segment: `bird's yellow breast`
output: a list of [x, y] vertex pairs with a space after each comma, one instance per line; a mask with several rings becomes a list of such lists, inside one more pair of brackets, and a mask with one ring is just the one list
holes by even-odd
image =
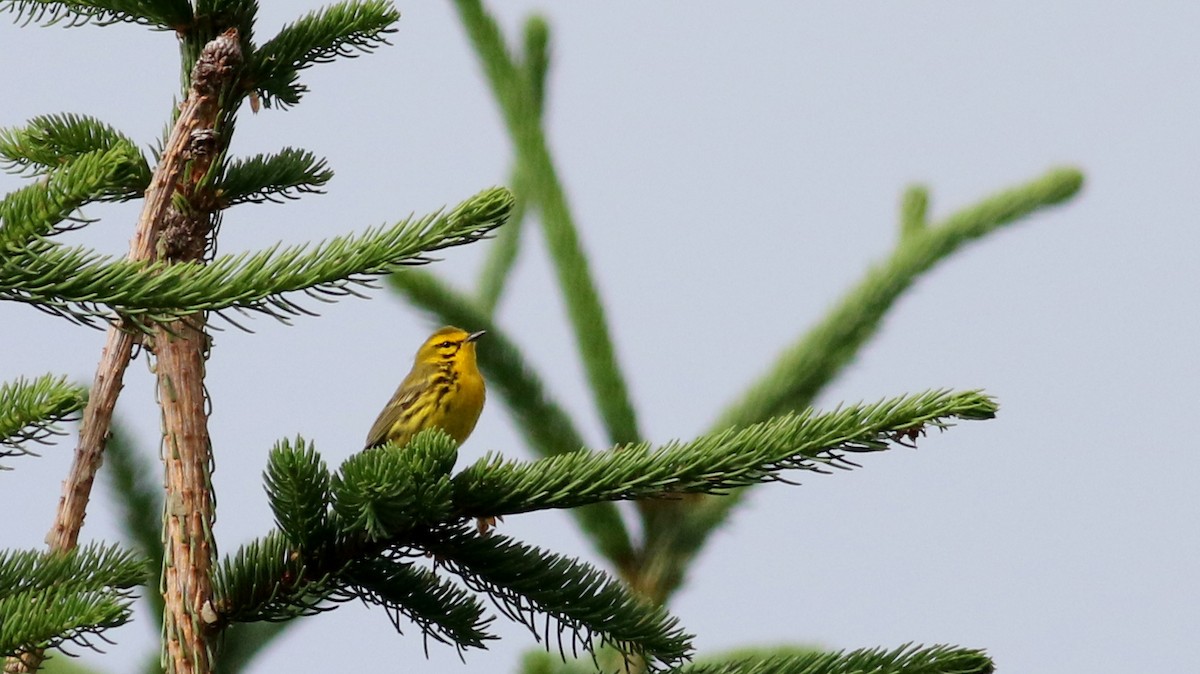
[[444, 430], [460, 444], [471, 434], [478, 420], [485, 402], [485, 389], [484, 380], [476, 368], [472, 357], [469, 369], [460, 367], [455, 380], [457, 394], [446, 397], [446, 407], [436, 425]]

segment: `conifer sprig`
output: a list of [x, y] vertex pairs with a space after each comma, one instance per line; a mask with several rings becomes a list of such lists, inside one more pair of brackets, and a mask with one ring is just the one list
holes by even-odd
[[75, 27], [88, 24], [105, 25], [123, 22], [133, 23], [161, 30], [179, 30], [192, 22], [192, 7], [186, 0], [9, 0], [0, 5], [0, 10], [13, 12], [26, 23], [39, 23], [46, 26], [61, 24], [67, 27]]
[[393, 26], [401, 17], [387, 0], [348, 0], [317, 10], [286, 26], [258, 49], [252, 60], [252, 83], [267, 107], [275, 106], [286, 108], [296, 104], [308, 88], [299, 83], [299, 71], [318, 63], [327, 63], [339, 57], [351, 57], [370, 52], [388, 43], [387, 35], [395, 31]]
[[231, 160], [225, 168], [217, 188], [222, 208], [244, 203], [282, 202], [286, 200], [297, 199], [304, 193], [321, 193], [323, 187], [334, 175], [324, 159], [319, 159], [309, 151], [290, 148], [285, 148], [274, 154], [258, 154], [251, 158]]
[[440, 429], [428, 429], [421, 432], [405, 448], [390, 444], [358, 453], [346, 460], [332, 480], [333, 512], [343, 530], [353, 535], [365, 535], [368, 541], [380, 541], [395, 538], [420, 525], [431, 525], [451, 518], [453, 488], [448, 477], [457, 457], [457, 444]]
[[87, 389], [67, 383], [66, 378], [44, 375], [31, 380], [23, 378], [0, 384], [0, 458], [33, 453], [21, 445], [27, 442], [45, 443], [50, 436], [64, 434], [57, 428], [59, 423], [76, 419], [86, 402]]
[[[42, 175], [61, 167], [82, 156], [122, 147], [136, 154], [137, 143], [111, 126], [93, 117], [70, 113], [36, 116], [23, 127], [0, 129], [0, 166], [8, 171], [30, 175]], [[143, 158], [142, 163], [148, 183], [149, 170]]]
[[50, 171], [47, 177], [8, 194], [0, 202], [0, 260], [38, 247], [32, 245], [34, 239], [77, 228], [87, 222], [75, 213], [82, 206], [90, 202], [126, 200], [135, 197], [150, 179], [144, 159], [134, 148], [118, 145], [108, 149], [89, 151]]
[[311, 445], [298, 436], [294, 443], [284, 440], [277, 443], [270, 453], [264, 476], [264, 484], [277, 526], [288, 542], [302, 552], [313, 552], [332, 539], [329, 517], [331, 498], [331, 476], [324, 462]]
[[64, 552], [45, 552], [33, 550], [0, 550], [0, 656], [8, 656], [38, 648], [47, 648], [69, 640], [87, 647], [89, 636], [124, 623], [129, 619], [133, 588], [145, 582], [148, 570], [144, 560], [114, 546], [89, 545]]
[[[482, 536], [464, 529], [432, 532], [418, 542], [419, 546], [433, 554], [439, 563], [463, 578], [469, 588], [489, 594], [506, 616], [527, 626], [536, 638], [545, 640], [547, 647], [557, 640], [559, 652], [577, 654], [581, 650], [590, 652], [596, 646], [608, 644], [628, 655], [642, 656], [650, 663], [672, 666], [682, 663], [692, 652], [691, 637], [678, 626], [678, 621], [659, 606], [653, 606], [638, 598], [617, 581], [590, 565], [520, 543], [501, 535]], [[549, 621], [543, 624], [540, 615], [559, 623], [552, 631]], [[568, 644], [562, 642], [563, 631], [570, 632]]]
[[672, 442], [656, 448], [648, 442], [622, 446], [599, 452], [575, 452], [529, 462], [502, 459], [499, 455], [488, 455], [454, 477], [455, 505], [463, 516], [494, 516], [552, 508], [568, 508], [600, 501], [644, 499], [686, 493], [717, 493], [758, 483], [783, 480], [782, 471], [802, 469], [825, 474], [829, 469], [856, 467], [847, 454], [885, 450], [927, 426], [944, 429], [955, 419], [970, 420], [993, 418], [997, 407], [992, 399], [977, 391], [959, 392], [933, 391], [922, 394], [902, 396], [871, 404], [848, 405], [822, 415], [810, 410], [741, 428], [721, 431], [686, 442]]
[[386, 546], [364, 547], [361, 542], [344, 537], [339, 539], [338, 547], [325, 547], [321, 555], [310, 559], [294, 550], [279, 532], [272, 533], [241, 547], [236, 554], [222, 562], [214, 580], [217, 612], [222, 625], [238, 622], [283, 621], [334, 609], [337, 604], [356, 599], [384, 608], [397, 630], [402, 631], [400, 617], [404, 616], [418, 626], [428, 638], [462, 647], [482, 648], [485, 641], [495, 638], [484, 629], [491, 620], [474, 596], [448, 583], [431, 572], [403, 560], [404, 553], [386, 552]]
[[444, 644], [455, 646], [461, 651], [466, 648], [486, 648], [486, 642], [497, 638], [485, 630], [493, 619], [474, 595], [448, 582], [429, 570], [414, 565], [382, 558], [377, 558], [354, 563], [346, 575], [354, 586], [357, 597], [371, 604], [383, 607], [398, 633], [403, 633], [401, 616], [421, 628], [423, 635]]
[[759, 657], [747, 656], [724, 662], [710, 662], [682, 667], [678, 674], [989, 674], [994, 671], [994, 664], [983, 651], [942, 645], [927, 646], [908, 644], [890, 650], [879, 648], [834, 652], [817, 652]]
[[116, 315], [163, 321], [191, 313], [232, 309], [264, 313], [285, 321], [293, 316], [312, 313], [284, 295], [300, 291], [324, 301], [356, 293], [355, 286], [371, 286], [376, 277], [408, 267], [432, 262], [429, 252], [476, 241], [504, 222], [513, 201], [509, 191], [495, 187], [476, 195], [451, 211], [408, 220], [386, 227], [368, 228], [363, 234], [338, 236], [316, 245], [276, 246], [260, 252], [220, 256], [208, 264], [153, 264], [98, 256], [85, 249], [41, 246], [0, 259], [0, 298], [37, 304], [56, 313], [80, 320], [111, 319]]
[[212, 579], [215, 610], [221, 623], [265, 621], [284, 621], [300, 616], [311, 615], [334, 608], [330, 603], [349, 600], [353, 596], [343, 591], [344, 585], [335, 575], [343, 569], [316, 569], [308, 565], [279, 531], [273, 531], [265, 536], [240, 546], [236, 553], [222, 560]]

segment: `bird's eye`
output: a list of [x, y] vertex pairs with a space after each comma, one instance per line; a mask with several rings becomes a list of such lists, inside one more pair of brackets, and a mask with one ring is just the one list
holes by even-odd
[[438, 345], [441, 348], [448, 348], [452, 346], [454, 344], [450, 341], [444, 341]]

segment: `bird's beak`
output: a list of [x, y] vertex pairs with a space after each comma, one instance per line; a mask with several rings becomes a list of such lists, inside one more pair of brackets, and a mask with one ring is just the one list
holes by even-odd
[[466, 340], [468, 342], [473, 342], [484, 335], [487, 332], [482, 330], [469, 334]]

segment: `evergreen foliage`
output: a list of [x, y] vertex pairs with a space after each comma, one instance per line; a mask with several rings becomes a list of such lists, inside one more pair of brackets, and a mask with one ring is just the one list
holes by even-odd
[[67, 641], [89, 647], [91, 637], [128, 621], [133, 588], [145, 582], [148, 570], [143, 560], [114, 546], [90, 545], [63, 553], [28, 550], [0, 550], [0, 655], [12, 656], [32, 648], [52, 647]]
[[298, 83], [299, 71], [318, 63], [329, 63], [340, 57], [351, 57], [372, 51], [387, 44], [386, 36], [395, 30], [391, 27], [401, 17], [388, 0], [348, 0], [311, 13], [286, 26], [274, 37], [263, 44], [257, 52], [250, 82], [257, 90], [265, 105], [286, 108], [297, 104], [307, 88]]
[[891, 650], [879, 649], [864, 649], [836, 652], [815, 652], [787, 655], [769, 655], [765, 657], [746, 656], [722, 663], [706, 663], [683, 668], [680, 674], [886, 674], [893, 673], [914, 674], [989, 674], [995, 670], [991, 660], [983, 651], [942, 646], [922, 647], [909, 644]]
[[[487, 188], [453, 208], [307, 244], [215, 257], [216, 226], [223, 210], [240, 204], [278, 202], [322, 191], [334, 174], [323, 158], [296, 147], [234, 160], [227, 150], [242, 99], [284, 111], [307, 92], [300, 73], [313, 65], [369, 53], [385, 45], [401, 15], [387, 0], [348, 0], [305, 15], [262, 42], [254, 36], [257, 0], [12, 0], [0, 6], [26, 22], [66, 25], [132, 23], [172, 32], [180, 42], [185, 78], [185, 104], [171, 109], [174, 125], [155, 150], [86, 114], [49, 114], [0, 133], [0, 167], [35, 180], [0, 200], [0, 300], [18, 301], [80, 323], [106, 325], [123, 355], [102, 358], [91, 395], [53, 375], [0, 385], [0, 458], [29, 453], [24, 443], [43, 442], [80, 411], [99, 446], [92, 455], [79, 448], [63, 497], [86, 501], [103, 449], [125, 532], [136, 553], [98, 544], [74, 547], [82, 517], [54, 525], [75, 528], [67, 546], [48, 551], [0, 550], [0, 652], [15, 672], [37, 669], [45, 649], [71, 642], [84, 644], [129, 620], [133, 586], [147, 584], [155, 617], [162, 617], [166, 671], [238, 672], [289, 622], [355, 600], [382, 608], [398, 632], [413, 623], [425, 637], [461, 650], [484, 648], [494, 636], [483, 596], [562, 658], [530, 656], [521, 667], [531, 673], [664, 669], [693, 674], [990, 672], [991, 660], [980, 651], [944, 646], [849, 651], [743, 652], [690, 665], [693, 641], [666, 607], [699, 552], [750, 486], [857, 467], [857, 456], [913, 444], [928, 430], [995, 416], [997, 404], [982, 391], [937, 390], [814, 412], [811, 402], [851, 362], [907, 287], [964, 245], [1073, 196], [1083, 184], [1080, 172], [1063, 168], [931, 223], [927, 190], [912, 187], [902, 199], [897, 247], [822, 322], [801, 337], [702, 435], [657, 446], [644, 441], [598, 289], [542, 127], [551, 50], [549, 26], [537, 16], [527, 22], [519, 52], [512, 51], [480, 0], [454, 0], [500, 109], [515, 148], [509, 189]], [[188, 442], [207, 443], [206, 417], [178, 404], [188, 390], [202, 392], [208, 314], [261, 313], [283, 320], [311, 313], [297, 293], [325, 302], [359, 294], [383, 277], [415, 306], [450, 323], [488, 330], [479, 365], [536, 459], [519, 461], [494, 453], [456, 473], [457, 446], [445, 432], [425, 430], [403, 447], [392, 444], [356, 453], [333, 472], [306, 439], [282, 440], [268, 455], [263, 482], [277, 527], [218, 560], [212, 529], [211, 461]], [[609, 440], [594, 450], [495, 314], [534, 214], [540, 222], [595, 407]], [[156, 356], [164, 412], [166, 495], [149, 476], [160, 474], [109, 421], [131, 349], [139, 341]], [[545, 509], [568, 509], [614, 574], [590, 564], [471, 527], [470, 521]], [[134, 235], [151, 243], [125, 260], [58, 243], [56, 235], [92, 223], [81, 211], [92, 203], [144, 198], [147, 204]], [[417, 267], [443, 248], [475, 242], [497, 233], [473, 296]], [[618, 501], [635, 501], [642, 522], [629, 522]], [[197, 489], [181, 489], [174, 474], [185, 472]], [[185, 566], [197, 575], [172, 585]]]
[[[139, 154], [135, 141], [104, 122], [88, 116], [70, 113], [39, 116], [32, 118], [24, 128], [0, 130], [0, 166], [6, 170], [33, 175], [44, 175], [87, 155], [123, 148], [131, 158]], [[138, 167], [141, 181], [130, 185], [131, 190], [144, 190], [149, 181], [150, 169], [143, 159]]]
[[231, 161], [225, 168], [225, 174], [219, 182], [218, 190], [224, 207], [245, 203], [281, 202], [288, 199], [296, 199], [306, 193], [319, 193], [321, 189], [334, 175], [325, 162], [306, 150], [286, 148], [273, 155], [258, 154], [248, 159]]
[[981, 392], [956, 393], [938, 391], [882, 401], [872, 405], [852, 405], [821, 415], [810, 410], [742, 428], [715, 432], [688, 442], [673, 442], [654, 449], [648, 442], [621, 446], [602, 452], [574, 452], [525, 463], [490, 454], [454, 478], [456, 503], [462, 514], [472, 516], [505, 515], [551, 508], [568, 508], [597, 502], [669, 497], [690, 493], [722, 494], [733, 488], [784, 480], [780, 473], [785, 470], [805, 470], [821, 473], [856, 467], [847, 454], [883, 451], [900, 439], [901, 429], [946, 428], [950, 418], [973, 420], [992, 418], [997, 406]]
[[162, 30], [177, 30], [193, 21], [192, 6], [184, 0], [7, 0], [0, 8], [12, 12], [27, 23], [39, 23], [46, 26], [62, 24], [68, 27], [75, 27], [88, 24], [105, 25], [121, 22], [128, 22]]
[[199, 311], [219, 312], [230, 309], [267, 314], [281, 320], [312, 313], [284, 295], [300, 292], [322, 300], [356, 294], [355, 287], [370, 286], [373, 279], [409, 266], [427, 264], [433, 251], [478, 240], [503, 223], [513, 200], [507, 190], [496, 188], [483, 192], [448, 212], [402, 221], [394, 226], [369, 228], [359, 235], [341, 235], [315, 245], [276, 246], [259, 252], [223, 255], [207, 264], [171, 264], [113, 260], [78, 247], [68, 248], [40, 242], [9, 256], [0, 251], [0, 299], [26, 302], [55, 313], [84, 322], [97, 318], [134, 317], [162, 322]]
[[51, 436], [65, 434], [58, 427], [59, 423], [73, 419], [82, 408], [86, 400], [86, 391], [80, 387], [68, 384], [65, 378], [45, 375], [32, 380], [20, 378], [12, 382], [0, 384], [0, 458], [33, 453], [23, 444], [31, 442], [45, 444]]

